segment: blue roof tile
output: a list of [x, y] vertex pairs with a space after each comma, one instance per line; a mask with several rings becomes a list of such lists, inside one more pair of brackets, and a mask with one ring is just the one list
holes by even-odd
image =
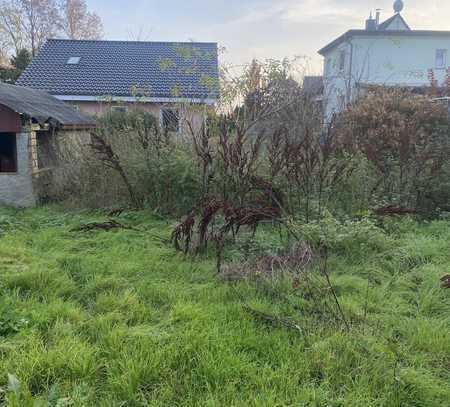
[[[138, 42], [120, 41], [74, 40], [50, 39], [45, 43], [40, 52], [18, 80], [18, 85], [46, 91], [52, 95], [89, 96], [101, 97], [110, 96], [118, 97], [141, 96], [160, 98], [179, 98], [214, 99], [218, 97], [218, 61], [217, 44], [213, 43]], [[81, 57], [77, 64], [67, 64], [70, 57]]]

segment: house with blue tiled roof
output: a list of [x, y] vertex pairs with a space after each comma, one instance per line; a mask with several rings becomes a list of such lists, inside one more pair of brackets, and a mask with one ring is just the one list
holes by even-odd
[[216, 43], [196, 43], [116, 41], [49, 39], [19, 79], [17, 85], [45, 91], [58, 99], [77, 106], [84, 112], [93, 115], [100, 115], [109, 109], [127, 109], [139, 102], [139, 107], [161, 115], [163, 121], [171, 120], [178, 115], [169, 110], [171, 106], [181, 103], [215, 105], [219, 95], [218, 51]]

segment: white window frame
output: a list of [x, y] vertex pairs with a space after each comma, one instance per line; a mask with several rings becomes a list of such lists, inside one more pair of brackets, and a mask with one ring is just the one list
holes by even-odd
[[435, 53], [435, 68], [438, 69], [445, 69], [447, 64], [447, 50], [445, 49], [437, 49]]

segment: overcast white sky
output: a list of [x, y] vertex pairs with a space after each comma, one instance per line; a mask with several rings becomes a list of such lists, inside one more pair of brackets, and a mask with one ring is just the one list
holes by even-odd
[[[316, 51], [347, 30], [353, 28], [362, 28], [370, 11], [380, 7], [383, 21], [394, 13], [392, 7], [394, 0], [128, 0], [88, 0], [89, 7], [97, 12], [103, 19], [106, 39], [136, 39], [162, 41], [184, 41], [188, 40], [217, 42], [226, 48], [225, 54], [221, 57], [223, 61], [238, 65], [249, 61], [254, 57], [262, 59], [301, 56], [308, 56], [313, 60], [313, 69], [319, 69], [321, 60]], [[425, 29], [450, 30], [450, 0], [404, 0], [405, 8], [402, 14], [413, 29]]]

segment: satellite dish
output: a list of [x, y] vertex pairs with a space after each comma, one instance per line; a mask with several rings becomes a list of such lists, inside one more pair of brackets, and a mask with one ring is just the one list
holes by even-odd
[[394, 9], [395, 13], [399, 13], [403, 10], [404, 6], [404, 4], [402, 0], [395, 0], [394, 5]]

